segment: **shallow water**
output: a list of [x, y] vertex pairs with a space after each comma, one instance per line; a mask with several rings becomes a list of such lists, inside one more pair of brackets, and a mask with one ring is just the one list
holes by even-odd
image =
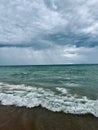
[[0, 100], [2, 104], [7, 105], [12, 105], [32, 107], [40, 105], [53, 111], [63, 111], [66, 113], [78, 113], [76, 114], [90, 113], [95, 114], [93, 115], [98, 116], [98, 65], [57, 65], [52, 66], [48, 65], [46, 66], [18, 66], [0, 67]]

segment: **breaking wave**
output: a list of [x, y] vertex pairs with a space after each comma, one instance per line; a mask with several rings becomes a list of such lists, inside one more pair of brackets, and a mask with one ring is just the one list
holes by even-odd
[[78, 95], [73, 95], [68, 92], [67, 89], [58, 87], [54, 89], [56, 90], [54, 91], [53, 91], [49, 89], [37, 88], [39, 87], [25, 86], [24, 84], [20, 85], [15, 85], [3, 83], [0, 83], [0, 98], [1, 104], [5, 105], [9, 105], [24, 106], [31, 108], [37, 106], [41, 105], [42, 107], [46, 108], [55, 112], [55, 111], [57, 112], [62, 111], [66, 113], [81, 114], [91, 113], [97, 117], [98, 117], [98, 100], [93, 100], [89, 99], [85, 96], [81, 97], [76, 96]]

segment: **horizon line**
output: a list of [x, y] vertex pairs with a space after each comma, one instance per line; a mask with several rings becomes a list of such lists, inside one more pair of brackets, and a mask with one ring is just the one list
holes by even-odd
[[98, 65], [98, 63], [75, 63], [77, 64], [73, 63], [75, 64], [37, 64], [23, 65], [24, 64], [18, 65], [0, 65], [0, 67], [11, 67], [18, 66], [16, 67], [21, 66], [69, 66], [73, 65], [71, 66], [78, 65]]

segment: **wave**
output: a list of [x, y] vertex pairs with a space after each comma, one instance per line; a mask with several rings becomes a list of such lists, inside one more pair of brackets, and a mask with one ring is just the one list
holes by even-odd
[[20, 85], [15, 85], [3, 83], [0, 83], [0, 98], [1, 104], [5, 105], [9, 105], [24, 106], [29, 107], [29, 108], [41, 105], [43, 107], [53, 111], [56, 112], [62, 111], [66, 113], [79, 114], [83, 114], [90, 113], [97, 117], [98, 117], [98, 100], [91, 100], [86, 97], [87, 96], [79, 97], [77, 95], [73, 95], [71, 94], [64, 88], [57, 87], [55, 90], [56, 91], [49, 90], [51, 89], [46, 89], [30, 86], [25, 86], [24, 84]]

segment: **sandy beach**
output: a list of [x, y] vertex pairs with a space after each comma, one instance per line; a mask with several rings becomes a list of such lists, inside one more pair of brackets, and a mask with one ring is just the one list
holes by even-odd
[[66, 114], [62, 112], [52, 112], [48, 110], [41, 107], [31, 108], [20, 107], [12, 106], [6, 106], [0, 105], [0, 130], [98, 130], [98, 118], [94, 117], [94, 116], [89, 114], [83, 115], [78, 115]]

